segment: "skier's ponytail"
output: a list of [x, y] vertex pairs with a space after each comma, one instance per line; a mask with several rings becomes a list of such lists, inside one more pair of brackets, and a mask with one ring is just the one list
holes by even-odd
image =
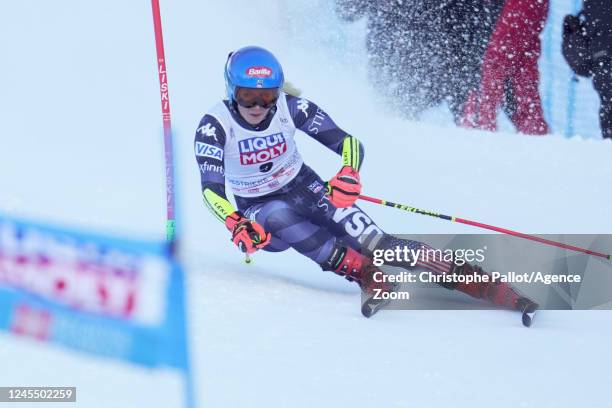
[[289, 95], [296, 97], [298, 97], [301, 95], [302, 91], [294, 86], [293, 83], [289, 82], [290, 81], [285, 81], [282, 88], [282, 91]]

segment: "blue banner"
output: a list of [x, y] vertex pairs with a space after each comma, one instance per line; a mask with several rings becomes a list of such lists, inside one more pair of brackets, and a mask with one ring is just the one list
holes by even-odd
[[166, 366], [184, 371], [189, 379], [189, 362], [187, 345], [184, 282], [183, 270], [171, 255], [169, 246], [164, 242], [146, 242], [107, 237], [12, 219], [0, 214], [0, 329], [19, 335], [33, 337], [41, 341], [57, 344], [93, 354], [117, 359], [149, 367]]

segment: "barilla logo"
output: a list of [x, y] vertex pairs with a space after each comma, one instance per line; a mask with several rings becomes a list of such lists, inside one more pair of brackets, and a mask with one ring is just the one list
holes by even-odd
[[264, 78], [270, 77], [272, 75], [272, 71], [270, 68], [262, 66], [254, 66], [256, 67], [251, 67], [246, 70], [246, 72], [247, 76], [251, 77]]
[[223, 150], [219, 148], [209, 144], [200, 142], [196, 142], [195, 150], [197, 156], [213, 158], [214, 159], [223, 160]]
[[287, 151], [287, 144], [282, 132], [264, 137], [256, 137], [243, 140], [239, 142], [240, 161], [242, 165], [247, 165], [263, 163], [280, 156]]

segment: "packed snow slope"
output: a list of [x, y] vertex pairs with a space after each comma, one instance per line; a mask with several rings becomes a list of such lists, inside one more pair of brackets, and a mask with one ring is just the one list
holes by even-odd
[[[270, 48], [282, 60], [287, 78], [366, 145], [366, 158], [362, 173], [365, 194], [531, 233], [611, 233], [612, 144], [594, 138], [530, 137], [507, 132], [495, 134], [454, 128], [443, 108], [427, 113], [427, 122], [412, 123], [395, 116], [392, 109], [380, 105], [366, 81], [365, 23], [339, 26], [330, 1], [294, 2], [279, 0], [259, 4], [242, 0], [230, 2], [162, 1], [162, 7], [176, 153], [182, 255], [188, 274], [191, 345], [199, 400], [204, 407], [324, 406], [369, 407], [531, 407], [610, 406], [607, 384], [612, 357], [609, 352], [612, 312], [541, 312], [533, 329], [523, 329], [515, 313], [500, 311], [388, 311], [368, 321], [359, 315], [359, 291], [345, 281], [291, 251], [279, 254], [256, 253], [254, 264], [246, 267], [223, 226], [202, 205], [198, 171], [193, 155], [193, 133], [203, 113], [224, 95], [222, 70], [228, 51], [253, 43]], [[112, 1], [89, 3], [73, 0], [56, 3], [35, 1], [5, 2], [0, 7], [0, 48], [4, 52], [0, 75], [4, 80], [0, 111], [4, 113], [0, 149], [0, 212], [132, 236], [163, 238], [165, 217], [163, 145], [150, 3]], [[180, 393], [178, 380], [168, 373], [151, 374], [144, 370], [2, 335], [0, 342], [0, 385], [77, 385], [80, 407], [172, 406], [169, 398]], [[386, 231], [396, 233], [470, 233], [472, 228], [363, 203], [361, 207]], [[327, 179], [339, 169], [340, 159], [301, 133], [296, 140], [307, 163]]]

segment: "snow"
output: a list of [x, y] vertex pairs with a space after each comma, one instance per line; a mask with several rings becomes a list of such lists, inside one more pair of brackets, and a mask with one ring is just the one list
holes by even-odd
[[[319, 0], [306, 3], [277, 0], [266, 5], [241, 0], [232, 2], [161, 2], [177, 163], [182, 257], [188, 272], [190, 337], [199, 403], [206, 407], [314, 406], [463, 407], [538, 407], [609, 406], [606, 384], [612, 359], [608, 350], [612, 319], [610, 311], [541, 312], [530, 330], [523, 329], [516, 314], [504, 311], [389, 311], [367, 321], [360, 316], [358, 289], [291, 251], [278, 254], [256, 253], [254, 265], [246, 266], [223, 228], [202, 204], [198, 172], [193, 155], [193, 133], [202, 114], [224, 94], [222, 70], [228, 51], [250, 43], [269, 47], [282, 60], [287, 77], [330, 114], [337, 123], [366, 143], [366, 160], [362, 173], [365, 194], [530, 233], [606, 233], [612, 231], [609, 215], [612, 143], [595, 138], [529, 137], [508, 132], [495, 134], [454, 128], [444, 108], [429, 112], [424, 123], [407, 122], [379, 104], [366, 79], [363, 22], [337, 28], [330, 2]], [[75, 0], [53, 3], [28, 0], [0, 5], [0, 33], [3, 128], [0, 146], [0, 212], [131, 236], [164, 238], [165, 195], [160, 109], [150, 6], [147, 1], [86, 3]], [[170, 372], [157, 373], [1, 334], [0, 339], [0, 385], [76, 385], [81, 407], [172, 406], [171, 400], [180, 396], [180, 380]], [[475, 229], [366, 203], [360, 206], [386, 231], [396, 233], [474, 233]], [[303, 156], [325, 179], [338, 171], [339, 159], [303, 134], [297, 140]]]

